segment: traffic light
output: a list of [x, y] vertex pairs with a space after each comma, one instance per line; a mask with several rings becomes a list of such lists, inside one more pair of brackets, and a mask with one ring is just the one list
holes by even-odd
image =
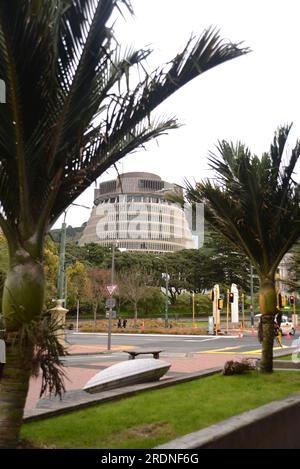
[[292, 306], [295, 302], [295, 298], [292, 294], [290, 297], [290, 303]]
[[234, 302], [234, 293], [230, 292], [229, 295], [229, 302], [232, 303]]
[[214, 290], [211, 290], [210, 293], [210, 297], [211, 301], [214, 301]]
[[282, 298], [283, 300], [281, 293], [279, 293], [278, 296], [278, 307], [281, 308], [283, 307], [283, 303]]
[[220, 298], [218, 300], [218, 308], [219, 310], [223, 309], [223, 300], [224, 299]]

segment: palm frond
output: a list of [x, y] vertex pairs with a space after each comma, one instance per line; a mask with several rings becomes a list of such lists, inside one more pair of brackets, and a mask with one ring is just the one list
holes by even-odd
[[170, 129], [174, 129], [178, 127], [177, 119], [159, 119], [148, 122], [148, 119], [138, 123], [135, 127], [128, 129], [128, 132], [120, 138], [106, 139], [98, 130], [98, 134], [93, 141], [89, 142], [85, 154], [83, 151], [81, 164], [78, 168], [74, 167], [68, 172], [69, 176], [64, 180], [60, 188], [54, 205], [52, 209], [52, 215], [49, 221], [52, 225], [62, 212], [67, 203], [69, 205], [80, 195], [85, 188], [91, 185], [93, 181], [114, 164], [127, 154], [142, 148], [144, 144], [151, 140], [167, 133]]
[[260, 159], [252, 155], [248, 149], [240, 143], [236, 145], [224, 141], [218, 143], [219, 154], [210, 154], [210, 164], [216, 175], [216, 182], [205, 181], [197, 184], [195, 188], [190, 184], [187, 185], [187, 195], [190, 200], [204, 202], [207, 220], [234, 244], [242, 249], [262, 275], [273, 275], [284, 254], [289, 251], [300, 235], [300, 207], [299, 192], [296, 185], [292, 179], [292, 174], [300, 155], [300, 147], [298, 142], [292, 150], [287, 166], [283, 167], [282, 162], [283, 155], [290, 129], [290, 125], [278, 129], [269, 153], [265, 153]]
[[112, 27], [112, 14], [116, 9], [132, 12], [129, 0], [46, 0], [42, 1], [24, 0], [12, 0], [8, 2], [0, 2], [0, 75], [6, 84], [8, 102], [0, 107], [0, 223], [7, 233], [13, 231], [16, 238], [29, 239], [38, 232], [39, 239], [43, 237], [45, 230], [73, 200], [110, 166], [127, 154], [140, 148], [148, 141], [178, 126], [174, 119], [166, 119], [156, 123], [150, 115], [157, 106], [181, 87], [200, 74], [222, 63], [250, 52], [248, 48], [222, 40], [218, 31], [210, 27], [197, 39], [190, 39], [186, 47], [167, 64], [151, 72], [147, 71], [146, 60], [151, 50], [122, 49], [114, 37]]

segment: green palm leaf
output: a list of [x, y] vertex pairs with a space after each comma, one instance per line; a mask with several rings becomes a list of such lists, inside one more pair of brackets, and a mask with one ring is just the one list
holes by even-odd
[[[129, 152], [134, 151], [148, 141], [177, 126], [175, 119], [166, 119], [160, 122], [155, 122], [149, 118], [151, 111], [178, 89], [200, 74], [226, 61], [247, 53], [248, 49], [222, 40], [218, 32], [211, 28], [206, 31], [197, 39], [191, 39], [183, 51], [167, 64], [152, 72], [148, 72], [145, 62], [151, 51], [145, 50], [122, 49], [114, 38], [110, 24], [111, 15], [115, 8], [131, 9], [129, 2], [120, 0], [67, 0], [23, 1], [13, 0], [0, 4], [0, 76], [5, 80], [7, 91], [7, 104], [0, 106], [0, 176], [1, 226], [12, 237], [20, 232], [22, 237], [29, 238], [37, 231], [42, 238], [44, 232], [63, 210], [105, 170]], [[136, 78], [130, 79], [136, 69], [139, 73], [139, 83], [134, 85]]]
[[205, 202], [206, 215], [211, 224], [221, 232], [237, 246], [242, 248], [263, 276], [274, 275], [277, 267], [285, 253], [290, 249], [300, 235], [300, 217], [299, 194], [296, 183], [292, 180], [292, 174], [300, 154], [300, 147], [298, 141], [292, 151], [287, 165], [283, 166], [283, 156], [291, 126], [286, 126], [279, 129], [276, 133], [269, 153], [264, 154], [261, 159], [251, 154], [250, 150], [240, 143], [236, 145], [224, 141], [218, 143], [218, 154], [210, 154], [210, 165], [214, 172], [216, 179], [215, 185], [208, 181], [200, 182], [195, 188], [191, 185], [187, 186], [188, 197], [195, 202]]

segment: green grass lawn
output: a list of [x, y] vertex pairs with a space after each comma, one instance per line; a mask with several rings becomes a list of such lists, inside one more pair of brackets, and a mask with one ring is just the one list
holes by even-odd
[[150, 448], [180, 436], [200, 429], [240, 413], [300, 391], [300, 373], [280, 371], [269, 375], [264, 375], [254, 372], [244, 375], [226, 377], [222, 375], [216, 375], [163, 389], [144, 392], [136, 396], [125, 398], [119, 401], [108, 403], [45, 420], [23, 424], [21, 437], [37, 446], [61, 448], [116, 448], [120, 449], [131, 448]]
[[193, 323], [196, 327], [208, 327], [208, 321], [195, 320], [194, 324], [192, 321], [193, 320], [185, 321], [181, 320], [177, 323], [184, 327], [193, 327]]

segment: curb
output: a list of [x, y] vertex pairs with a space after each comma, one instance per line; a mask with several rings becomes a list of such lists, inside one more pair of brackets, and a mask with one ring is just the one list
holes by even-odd
[[283, 369], [296, 370], [300, 371], [300, 363], [295, 363], [291, 361], [279, 360], [273, 360], [273, 367], [276, 369]]
[[158, 382], [144, 383], [139, 385], [135, 385], [104, 392], [92, 395], [87, 393], [87, 399], [91, 396], [90, 400], [84, 401], [85, 402], [72, 403], [56, 409], [34, 409], [26, 413], [23, 418], [23, 423], [34, 421], [41, 420], [79, 410], [111, 401], [119, 400], [123, 398], [135, 395], [144, 391], [164, 388], [178, 384], [214, 375], [220, 373], [224, 367], [216, 367], [201, 372], [187, 373], [184, 376], [168, 378]]
[[67, 355], [60, 357], [63, 358], [74, 356], [85, 356], [102, 355], [107, 355], [112, 354], [116, 352], [118, 352], [118, 350], [114, 350], [116, 351], [111, 351], [93, 352], [80, 352], [68, 353]]

